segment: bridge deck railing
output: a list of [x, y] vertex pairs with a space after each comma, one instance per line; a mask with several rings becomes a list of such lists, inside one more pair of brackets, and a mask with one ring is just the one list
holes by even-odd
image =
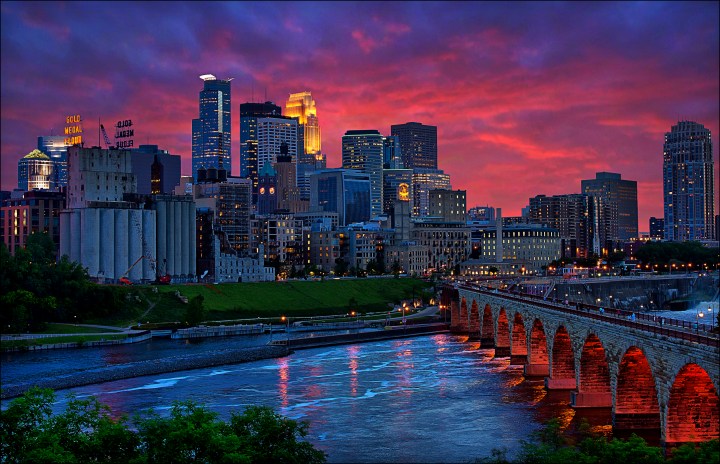
[[[659, 317], [643, 313], [639, 314], [628, 311], [616, 309], [605, 309], [601, 312], [601, 307], [587, 304], [565, 304], [561, 302], [550, 301], [546, 300], [541, 296], [511, 293], [500, 290], [490, 290], [474, 286], [462, 285], [458, 288], [500, 297], [520, 302], [529, 302], [537, 306], [556, 311], [577, 315], [618, 325], [637, 329], [659, 335], [681, 339], [716, 347], [720, 347], [720, 337], [712, 331], [714, 327], [709, 324], [700, 324], [671, 318]], [[635, 314], [635, 320], [629, 319]]]

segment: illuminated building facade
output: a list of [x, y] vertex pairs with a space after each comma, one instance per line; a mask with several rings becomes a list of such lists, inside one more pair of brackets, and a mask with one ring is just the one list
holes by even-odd
[[60, 213], [65, 207], [65, 194], [61, 192], [43, 191], [29, 191], [24, 193], [22, 198], [4, 200], [0, 209], [0, 242], [5, 244], [10, 253], [14, 255], [16, 250], [25, 246], [29, 235], [33, 233], [46, 233], [51, 237], [57, 249], [60, 242]]
[[259, 175], [258, 186], [258, 194], [257, 211], [259, 215], [266, 215], [274, 213], [277, 208], [278, 197], [277, 192], [277, 175], [272, 166], [268, 162], [262, 169]]
[[462, 190], [454, 190], [436, 189], [429, 192], [429, 217], [439, 218], [445, 222], [455, 222], [466, 223], [466, 191]]
[[432, 190], [439, 189], [449, 190], [452, 188], [450, 182], [450, 176], [439, 169], [424, 169], [418, 168], [413, 170], [412, 190], [413, 198], [413, 216], [420, 217], [429, 215], [429, 205], [430, 207], [429, 192]]
[[303, 92], [290, 94], [285, 106], [285, 116], [297, 118], [299, 124], [303, 126], [304, 138], [304, 153], [309, 156], [315, 156], [321, 153], [321, 133], [317, 116], [316, 104], [310, 92], [307, 91]]
[[[543, 267], [556, 260], [561, 258], [561, 242], [559, 232], [555, 229], [534, 225], [512, 225], [514, 226], [503, 227], [500, 231], [502, 238], [501, 250], [502, 260], [520, 263], [526, 270], [537, 273], [541, 272]], [[491, 262], [496, 261], [498, 248], [497, 228], [489, 227], [480, 232], [481, 256], [484, 262]]]
[[605, 172], [598, 172], [595, 179], [581, 180], [581, 193], [602, 198], [609, 208], [608, 223], [609, 229], [608, 234], [611, 239], [625, 241], [638, 237], [638, 216], [637, 181], [622, 180], [620, 174]]
[[664, 239], [664, 218], [649, 217], [649, 235], [651, 239]]
[[[257, 119], [260, 117], [272, 117], [281, 116], [281, 108], [272, 102], [268, 101], [264, 103], [244, 103], [240, 105], [240, 176], [245, 178], [256, 179], [259, 171], [258, 167], [257, 146], [258, 142], [257, 131]], [[254, 187], [258, 186], [255, 182]]]
[[46, 154], [54, 163], [54, 182], [57, 188], [61, 188], [67, 186], [67, 150], [68, 146], [65, 142], [65, 136], [38, 136], [38, 142], [37, 149]]
[[35, 149], [19, 160], [18, 165], [18, 188], [23, 191], [40, 190], [53, 190], [56, 188], [55, 179], [55, 163], [44, 153], [39, 150]]
[[406, 169], [383, 169], [383, 213], [390, 215], [396, 200], [400, 200], [410, 203], [410, 210], [412, 210], [412, 201], [413, 197], [412, 182], [412, 170]]
[[529, 219], [531, 223], [538, 224], [558, 230], [562, 243], [562, 257], [587, 257], [592, 253], [603, 256], [613, 249], [612, 238], [610, 234], [610, 209], [601, 198], [583, 194], [568, 194], [551, 196], [539, 195], [529, 199]]
[[226, 253], [234, 253], [240, 256], [247, 256], [251, 247], [251, 213], [252, 209], [251, 198], [252, 183], [248, 180], [230, 176], [222, 181], [217, 175], [215, 179], [208, 178], [207, 182], [199, 183], [195, 186], [194, 195], [197, 207], [214, 213], [212, 228], [214, 233], [220, 236], [221, 252]]
[[358, 170], [365, 173], [369, 176], [371, 188], [370, 200], [372, 217], [379, 216], [383, 214], [383, 198], [382, 194], [383, 184], [383, 136], [376, 130], [349, 130], [342, 136], [342, 168]]
[[428, 169], [438, 169], [437, 156], [437, 127], [426, 125], [416, 122], [410, 122], [403, 124], [391, 125], [391, 136], [398, 136], [401, 152], [403, 167], [409, 169], [421, 168]]
[[666, 241], [711, 240], [715, 239], [714, 222], [715, 218], [714, 207], [714, 164], [712, 154], [711, 132], [701, 124], [690, 121], [681, 121], [672, 127], [670, 132], [666, 133], [663, 148], [664, 235]]
[[192, 165], [193, 177], [197, 182], [197, 170], [201, 167], [208, 169], [213, 168], [226, 170], [229, 176], [232, 172], [231, 159], [231, 96], [230, 79], [221, 80], [210, 74], [199, 76], [204, 81], [203, 89], [199, 94], [199, 119], [192, 119]]

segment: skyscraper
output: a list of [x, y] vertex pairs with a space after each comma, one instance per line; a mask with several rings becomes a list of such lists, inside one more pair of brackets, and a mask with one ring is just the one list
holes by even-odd
[[371, 187], [370, 201], [371, 207], [371, 213], [373, 217], [382, 215], [383, 209], [382, 199], [383, 177], [383, 137], [378, 130], [348, 130], [342, 138], [342, 168], [359, 170], [369, 175]]
[[427, 216], [429, 213], [429, 194], [430, 190], [439, 189], [444, 189], [448, 190], [452, 189], [449, 175], [438, 169], [433, 169], [417, 168], [413, 170], [411, 191], [413, 196], [412, 201], [413, 210], [412, 211], [413, 216]]
[[290, 94], [285, 106], [285, 116], [296, 118], [298, 121], [300, 133], [297, 140], [302, 142], [302, 146], [298, 147], [297, 170], [297, 184], [303, 198], [309, 198], [309, 174], [313, 171], [326, 168], [326, 159], [321, 148], [321, 132], [317, 115], [316, 103], [309, 91]]
[[598, 172], [595, 179], [581, 180], [581, 193], [602, 198], [609, 209], [609, 236], [611, 240], [629, 240], [638, 237], [638, 218], [637, 181], [622, 180], [620, 174], [605, 172]]
[[39, 190], [53, 190], [56, 188], [54, 172], [55, 164], [47, 155], [39, 150], [36, 149], [31, 152], [19, 160], [18, 165], [18, 188], [24, 191]]
[[229, 176], [231, 172], [231, 100], [230, 83], [231, 79], [221, 80], [210, 74], [199, 76], [204, 82], [203, 90], [199, 94], [199, 119], [192, 119], [192, 165], [193, 177], [197, 182], [197, 170], [201, 167], [208, 169], [213, 168], [226, 170]]
[[257, 155], [257, 121], [258, 117], [269, 117], [282, 115], [281, 108], [269, 100], [264, 103], [244, 103], [240, 105], [240, 176], [246, 178], [257, 179], [258, 174]]
[[321, 132], [318, 122], [316, 105], [310, 92], [306, 91], [304, 92], [290, 94], [286, 104], [285, 115], [291, 117], [298, 119], [298, 123], [303, 125], [304, 129], [304, 152], [309, 156], [314, 156], [321, 152]]
[[326, 169], [317, 171], [310, 175], [311, 187], [310, 207], [312, 211], [336, 212], [339, 216], [339, 225], [344, 226], [352, 223], [369, 221], [371, 214], [371, 181], [368, 174], [351, 169]]
[[38, 142], [37, 149], [48, 155], [50, 159], [54, 162], [54, 183], [59, 188], [67, 186], [67, 150], [68, 146], [65, 142], [65, 136], [60, 135], [56, 136], [38, 136]]
[[692, 121], [679, 121], [665, 136], [663, 151], [664, 235], [665, 240], [674, 241], [701, 240], [711, 240], [715, 238], [714, 223], [714, 168], [713, 164], [711, 134], [703, 125]]
[[398, 136], [402, 157], [403, 167], [407, 169], [423, 168], [432, 169], [437, 169], [438, 165], [437, 160], [437, 127], [426, 125], [416, 122], [408, 122], [408, 123], [391, 126], [391, 136]]

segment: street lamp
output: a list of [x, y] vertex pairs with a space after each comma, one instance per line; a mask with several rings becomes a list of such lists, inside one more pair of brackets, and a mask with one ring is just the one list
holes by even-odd
[[699, 333], [699, 320], [703, 318], [704, 317], [704, 313], [698, 310], [696, 312], [696, 334]]
[[708, 306], [708, 310], [707, 308], [708, 314], [709, 319], [710, 317], [711, 325], [711, 330], [714, 331], [714, 327], [715, 319], [713, 316], [712, 312], [713, 310], [712, 306]]

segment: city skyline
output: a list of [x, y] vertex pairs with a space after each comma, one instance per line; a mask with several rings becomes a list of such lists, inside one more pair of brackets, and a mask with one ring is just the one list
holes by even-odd
[[[718, 8], [715, 2], [555, 3], [213, 3], [202, 7], [198, 4], [73, 3], [59, 4], [2, 2], [2, 190], [17, 187], [17, 162], [36, 147], [37, 137], [61, 133], [67, 115], [82, 114], [86, 146], [97, 144], [97, 118], [110, 127], [116, 120], [133, 119], [137, 143], [151, 143], [182, 157], [182, 174], [191, 173], [191, 120], [198, 117], [197, 98], [201, 74], [212, 73], [221, 79], [232, 78], [231, 171], [239, 173], [239, 104], [269, 100], [282, 107], [291, 93], [310, 91], [316, 103], [328, 168], [341, 166], [342, 136], [346, 131], [373, 129], [390, 136], [390, 125], [418, 122], [438, 127], [438, 167], [451, 176], [452, 188], [467, 190], [467, 206], [488, 205], [503, 209], [504, 215], [519, 215], [532, 196], [580, 193], [580, 180], [593, 178], [596, 172], [613, 172], [638, 183], [639, 230], [648, 231], [648, 217], [663, 217], [662, 151], [664, 134], [680, 119], [704, 124], [717, 138], [719, 87]], [[209, 24], [227, 24], [226, 28], [209, 28]]]

